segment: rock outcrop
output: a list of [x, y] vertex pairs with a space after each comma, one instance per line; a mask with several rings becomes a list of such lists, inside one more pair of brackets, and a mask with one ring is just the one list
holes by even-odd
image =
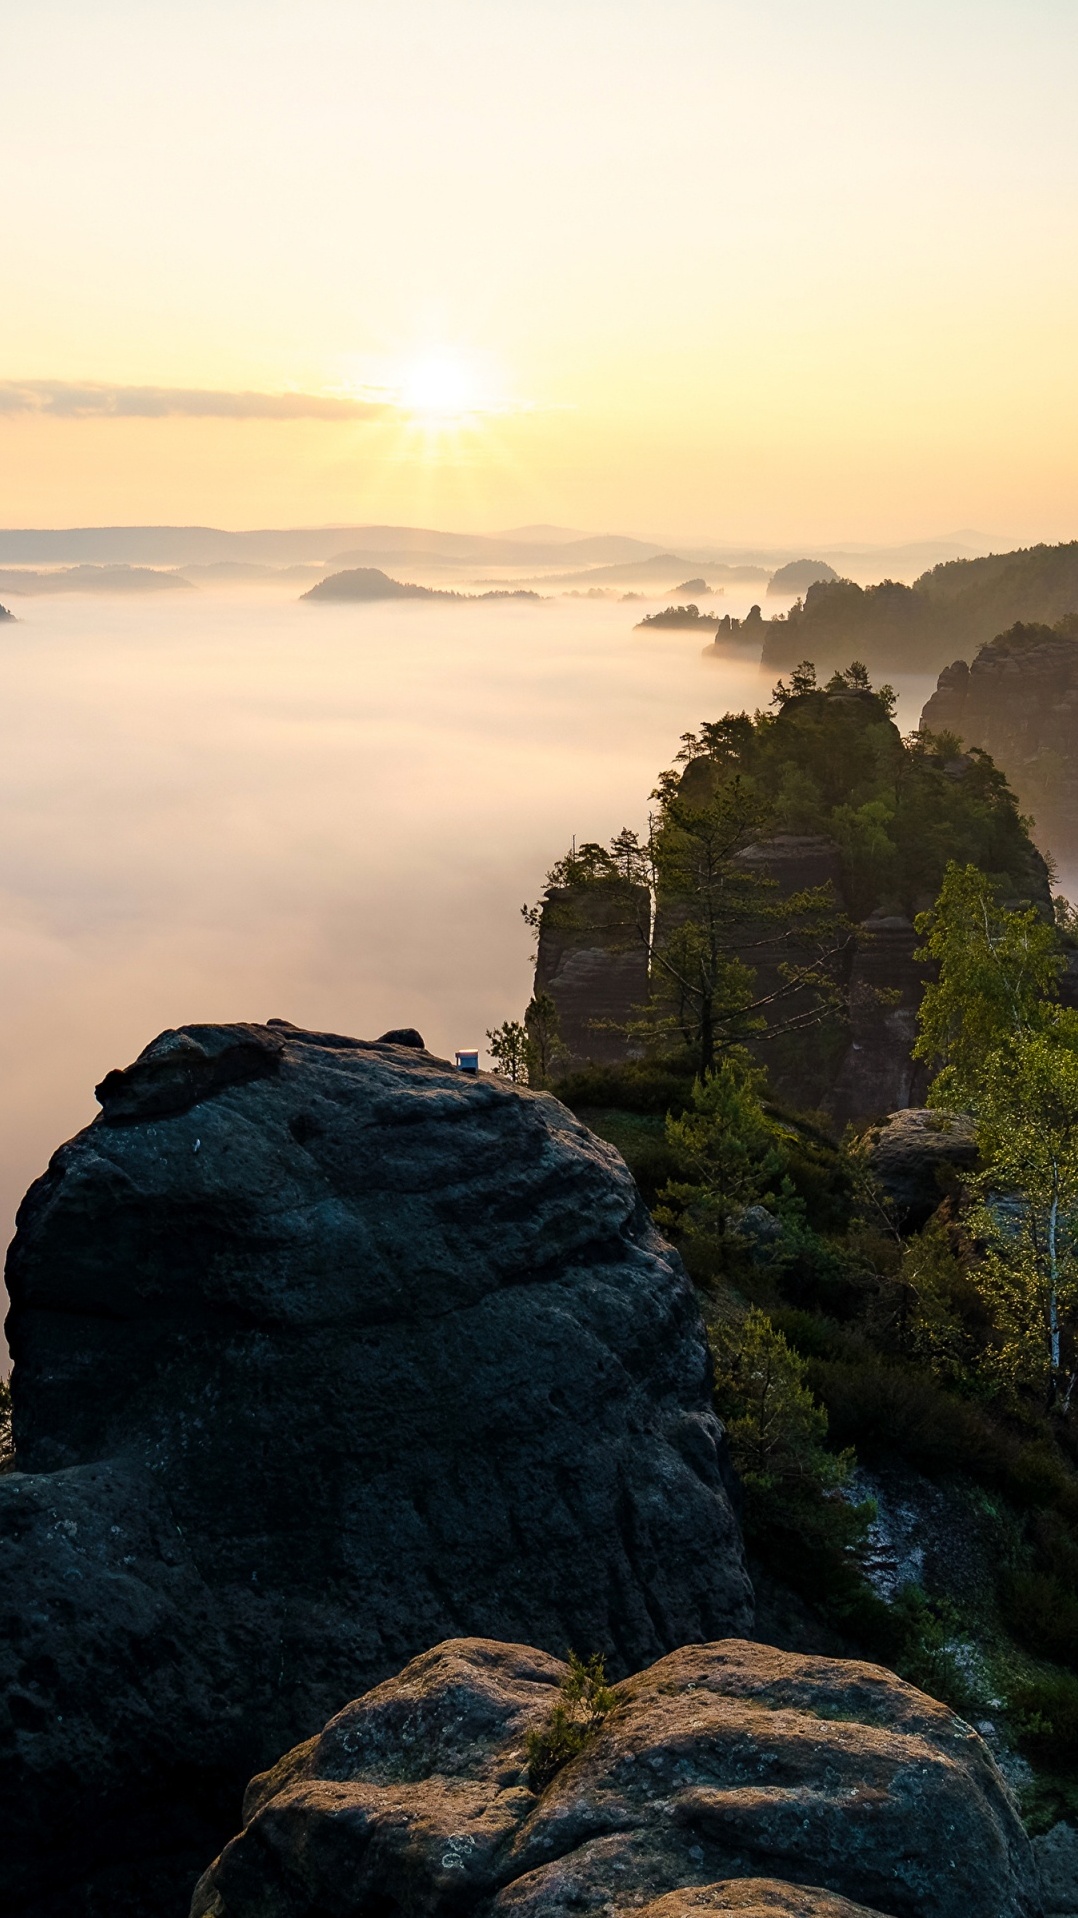
[[1075, 725], [1078, 718], [1078, 616], [1070, 616], [1055, 627], [1020, 624], [981, 647], [970, 666], [961, 658], [940, 672], [937, 688], [923, 710], [921, 726], [933, 732], [955, 732], [965, 746], [986, 749], [1005, 773], [1024, 810], [1034, 815], [1034, 835], [1041, 850], [1072, 864], [1078, 857], [1078, 765], [1074, 752]]
[[[823, 1106], [840, 1128], [924, 1099], [928, 1074], [912, 1058], [917, 1013], [927, 973], [913, 953], [920, 942], [908, 917], [883, 909], [859, 924], [838, 969], [849, 999], [848, 1039], [836, 1062], [827, 1061], [823, 1074], [803, 1040], [784, 1059], [777, 1075], [785, 1095], [806, 1106]], [[648, 949], [651, 904], [646, 889], [621, 883], [550, 888], [542, 904], [534, 992], [549, 994], [557, 1010], [563, 1068], [620, 1063], [641, 1053], [630, 1036], [633, 1018], [639, 1019], [649, 994]], [[745, 848], [739, 857], [746, 870], [774, 883], [776, 898], [829, 886], [840, 908], [846, 908], [840, 847], [828, 835], [782, 833]], [[760, 995], [780, 989], [784, 967], [800, 956], [789, 942], [760, 928], [745, 927], [745, 960], [755, 968]], [[709, 767], [701, 760], [686, 767], [683, 785], [703, 784]], [[652, 932], [660, 943], [674, 916], [660, 904]], [[777, 1062], [770, 1048], [768, 1061], [774, 1072]]]
[[794, 1655], [737, 1639], [679, 1650], [618, 1686], [614, 1707], [583, 1749], [539, 1792], [529, 1787], [527, 1736], [547, 1723], [566, 1667], [527, 1647], [470, 1640], [443, 1644], [337, 1715], [322, 1732], [251, 1783], [244, 1808], [245, 1828], [207, 1872], [195, 1894], [191, 1918], [359, 1918], [406, 1911], [410, 1918], [583, 1918], [644, 1912], [655, 1918], [724, 1911], [820, 1918], [1032, 1918], [1039, 1908], [1032, 1854], [1003, 1780], [981, 1738], [948, 1709], [876, 1666]]
[[165, 1917], [184, 1908], [194, 1876], [235, 1824], [243, 1780], [433, 1642], [466, 1632], [604, 1652], [619, 1675], [677, 1645], [749, 1626], [752, 1600], [727, 1487], [723, 1433], [710, 1408], [708, 1352], [692, 1289], [676, 1256], [654, 1231], [622, 1161], [550, 1097], [460, 1073], [425, 1052], [409, 1028], [370, 1044], [273, 1023], [170, 1031], [99, 1087], [102, 1116], [58, 1152], [22, 1205], [8, 1265], [17, 1472], [0, 1479], [0, 1675], [0, 1799], [7, 1909], [30, 1918]]
[[550, 886], [544, 898], [540, 922], [534, 986], [535, 994], [548, 993], [556, 1006], [562, 1055], [566, 1068], [620, 1062], [638, 1051], [628, 1033], [634, 1019], [639, 1017], [648, 997], [651, 902], [647, 887], [617, 880], [605, 886]]
[[1045, 1918], [1078, 1918], [1078, 1829], [1065, 1823], [1059, 1823], [1049, 1831], [1033, 1839], [1033, 1850], [1038, 1872]]
[[929, 975], [925, 964], [914, 956], [921, 943], [909, 918], [882, 908], [859, 925], [848, 984], [849, 1042], [827, 1104], [838, 1126], [922, 1103], [928, 1086], [927, 1068], [913, 1057], [918, 1012]]
[[976, 1165], [978, 1153], [974, 1123], [968, 1115], [924, 1108], [893, 1111], [883, 1122], [865, 1133], [861, 1146], [876, 1177], [897, 1210], [904, 1230], [920, 1229], [962, 1172], [967, 1173]]

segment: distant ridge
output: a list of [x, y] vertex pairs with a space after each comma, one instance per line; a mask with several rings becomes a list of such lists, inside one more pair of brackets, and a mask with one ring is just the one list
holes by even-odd
[[940, 563], [923, 573], [912, 586], [886, 579], [865, 589], [847, 578], [811, 585], [786, 618], [767, 621], [762, 664], [780, 671], [810, 659], [823, 671], [860, 659], [873, 671], [935, 671], [1020, 622], [1050, 624], [1078, 610], [1078, 540]]
[[618, 535], [558, 537], [545, 544], [533, 537], [489, 536], [385, 524], [234, 531], [203, 526], [142, 526], [0, 529], [0, 564], [129, 563], [158, 566], [212, 563], [229, 560], [283, 565], [299, 561], [332, 562], [344, 554], [424, 554], [443, 561], [477, 565], [535, 566], [612, 562], [661, 552], [661, 545]]
[[301, 600], [374, 601], [409, 599], [468, 601], [518, 599], [538, 600], [541, 596], [533, 591], [512, 588], [498, 589], [477, 594], [465, 594], [394, 580], [379, 569], [366, 567], [347, 570], [330, 575], [301, 595]]

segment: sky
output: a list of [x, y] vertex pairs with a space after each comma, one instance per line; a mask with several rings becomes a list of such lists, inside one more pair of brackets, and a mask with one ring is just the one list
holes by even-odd
[[0, 525], [202, 522], [234, 526], [390, 520], [477, 530], [540, 522], [736, 544], [906, 540], [968, 527], [1011, 543], [1078, 532], [1077, 149], [1078, 15], [1068, 0], [442, 0], [0, 0]]

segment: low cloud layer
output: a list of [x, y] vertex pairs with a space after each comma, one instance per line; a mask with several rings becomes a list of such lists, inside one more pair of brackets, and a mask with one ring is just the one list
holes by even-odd
[[341, 396], [294, 393], [272, 394], [148, 386], [118, 386], [57, 381], [0, 381], [0, 416], [35, 415], [69, 419], [96, 418], [154, 418], [181, 417], [274, 420], [318, 419], [332, 421], [376, 419], [390, 410], [386, 401]]

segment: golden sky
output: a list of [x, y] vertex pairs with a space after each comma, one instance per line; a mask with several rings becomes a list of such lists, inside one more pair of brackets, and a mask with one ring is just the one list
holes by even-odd
[[1078, 28], [1076, 0], [330, 0], [1, 0], [0, 9], [0, 525], [193, 521], [240, 526], [376, 519], [482, 529], [538, 521], [720, 542], [899, 540], [970, 527], [1016, 540], [1078, 534], [1078, 145], [1074, 133]]

